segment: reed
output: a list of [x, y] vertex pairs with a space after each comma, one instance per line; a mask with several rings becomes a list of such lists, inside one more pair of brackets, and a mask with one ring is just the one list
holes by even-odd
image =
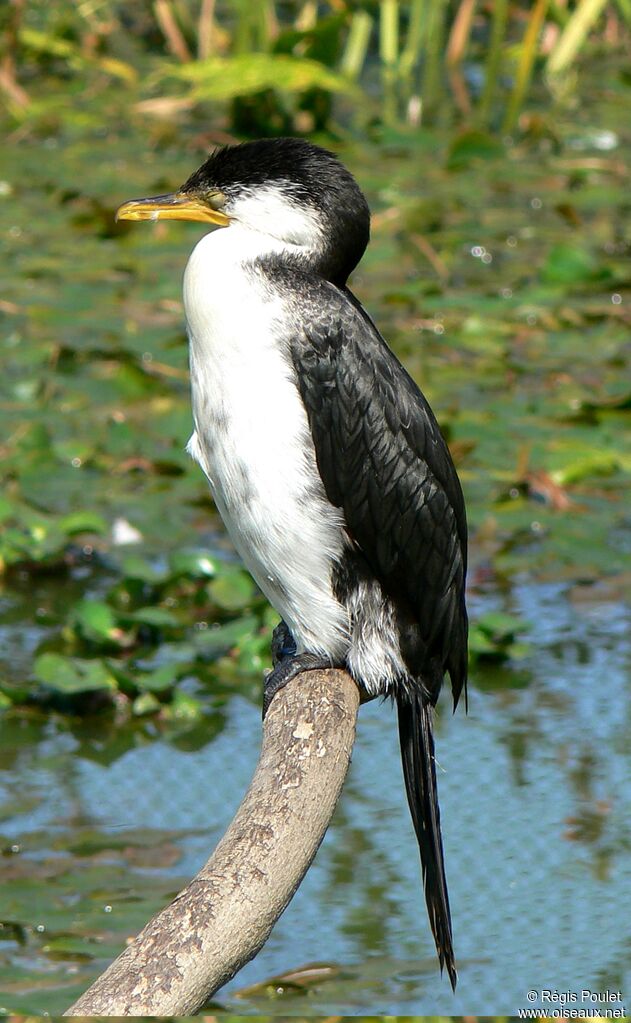
[[[136, 16], [122, 0], [78, 0], [61, 14], [57, 5], [31, 0], [27, 25], [25, 0], [10, 0], [0, 37], [0, 93], [4, 93], [11, 115], [19, 120], [29, 117], [33, 61], [47, 64], [63, 61], [77, 74], [108, 74], [135, 82], [144, 111], [193, 107], [206, 98], [203, 87], [187, 95], [167, 95], [147, 101], [147, 93], [175, 81], [211, 81], [214, 72], [223, 76], [223, 86], [208, 85], [209, 100], [255, 96], [256, 85], [281, 97], [311, 90], [356, 93], [345, 113], [378, 115], [388, 124], [444, 119], [486, 130], [514, 131], [534, 84], [550, 83], [554, 95], [560, 95], [559, 79], [571, 88], [571, 75], [593, 48], [628, 47], [631, 34], [631, 0], [544, 0], [480, 3], [475, 0], [329, 0], [329, 4], [310, 0], [290, 4], [276, 0], [154, 0], [147, 15]], [[357, 88], [377, 69], [380, 86], [368, 104]], [[248, 57], [252, 57], [252, 74], [241, 75]], [[288, 62], [295, 61], [296, 75], [288, 74]], [[208, 74], [193, 71], [197, 64]], [[177, 67], [187, 72], [178, 78]]]

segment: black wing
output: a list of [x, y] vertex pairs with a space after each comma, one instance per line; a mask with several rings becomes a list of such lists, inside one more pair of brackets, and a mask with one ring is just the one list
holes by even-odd
[[299, 287], [301, 330], [293, 336], [290, 346], [298, 383], [308, 416], [319, 469], [329, 501], [343, 509], [348, 530], [384, 590], [415, 624], [401, 649], [410, 675], [424, 684], [401, 687], [395, 692], [406, 790], [421, 854], [426, 902], [441, 966], [446, 965], [453, 988], [457, 982], [440, 825], [430, 702], [436, 701], [444, 672], [449, 671], [455, 704], [467, 680], [467, 618], [464, 600], [467, 534], [463, 496], [450, 454], [428, 403], [352, 295], [306, 275]]
[[455, 703], [466, 683], [467, 651], [467, 619], [464, 600], [467, 537], [465, 509], [460, 485], [448, 448], [428, 403], [351, 293], [306, 276], [300, 295], [308, 301], [301, 308], [302, 329], [291, 339], [291, 354], [297, 373], [298, 385], [307, 410], [319, 469], [329, 501], [343, 509], [348, 530], [377, 578], [395, 601], [405, 603], [419, 627], [421, 640], [415, 659], [424, 662], [409, 664], [410, 674], [420, 676], [432, 666], [449, 672]]

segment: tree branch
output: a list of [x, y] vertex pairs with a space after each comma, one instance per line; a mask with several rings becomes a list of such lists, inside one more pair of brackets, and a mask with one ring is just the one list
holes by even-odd
[[261, 755], [252, 782], [229, 828], [204, 867], [171, 904], [161, 911], [65, 1014], [75, 1016], [178, 1016], [194, 1014], [206, 1000], [256, 955], [299, 886], [327, 830], [347, 772], [354, 738], [359, 691], [347, 672], [332, 670], [304, 672], [276, 695], [264, 723]]

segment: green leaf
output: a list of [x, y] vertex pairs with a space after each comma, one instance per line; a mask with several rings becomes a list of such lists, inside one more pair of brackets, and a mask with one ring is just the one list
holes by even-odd
[[130, 621], [153, 626], [157, 628], [164, 627], [176, 627], [181, 625], [181, 621], [177, 614], [166, 608], [155, 606], [146, 606], [123, 616], [125, 621]]
[[183, 670], [183, 665], [167, 664], [160, 667], [150, 672], [138, 673], [134, 678], [136, 684], [140, 690], [154, 693], [159, 692], [166, 692], [173, 688], [179, 676]]
[[239, 646], [258, 630], [259, 626], [258, 618], [251, 616], [244, 616], [222, 625], [216, 625], [202, 631], [196, 631], [194, 638], [194, 645], [201, 655], [213, 657]]
[[85, 600], [79, 602], [73, 607], [70, 618], [71, 625], [86, 639], [98, 642], [108, 641], [114, 638], [117, 627], [116, 619], [110, 606], [102, 602], [91, 600]]
[[239, 646], [237, 653], [237, 663], [239, 670], [247, 674], [260, 674], [269, 666], [270, 654], [269, 649], [270, 645], [269, 636], [257, 633], [249, 635]]
[[111, 692], [117, 688], [114, 677], [102, 661], [74, 658], [54, 653], [43, 653], [36, 658], [33, 669], [36, 680], [51, 689], [62, 694], [69, 695], [100, 691]]
[[237, 570], [227, 572], [215, 578], [207, 587], [208, 592], [213, 602], [221, 608], [232, 611], [237, 611], [247, 608], [252, 602], [254, 595], [254, 585], [250, 577], [243, 571]]
[[529, 624], [517, 617], [506, 613], [497, 611], [499, 612], [488, 612], [482, 615], [477, 622], [478, 626], [487, 636], [491, 636], [500, 639], [512, 638], [516, 633], [521, 632], [529, 628]]
[[32, 694], [32, 687], [25, 681], [15, 681], [0, 677], [0, 705], [5, 709], [10, 706], [23, 704], [28, 702]]
[[585, 451], [585, 457], [572, 462], [560, 469], [556, 470], [551, 473], [552, 478], [561, 486], [565, 486], [576, 483], [593, 476], [609, 476], [616, 472], [621, 466], [620, 456], [613, 452]]
[[148, 692], [140, 694], [133, 702], [132, 707], [133, 714], [137, 716], [142, 716], [154, 713], [162, 708], [162, 706], [156, 696]]
[[471, 654], [483, 655], [496, 653], [496, 646], [482, 629], [475, 625], [472, 625], [469, 632], [469, 650]]
[[168, 712], [169, 716], [177, 720], [192, 721], [196, 720], [202, 715], [202, 706], [198, 700], [191, 696], [176, 690], [173, 700], [168, 708]]
[[126, 555], [122, 560], [121, 566], [124, 575], [130, 579], [136, 579], [145, 582], [157, 584], [164, 582], [168, 579], [169, 575], [165, 569], [159, 568], [153, 563], [139, 555]]
[[594, 275], [596, 265], [593, 257], [590, 252], [576, 244], [561, 242], [552, 246], [541, 272], [542, 279], [548, 283], [557, 284], [574, 284], [588, 280]]
[[15, 513], [15, 503], [1, 495], [0, 496], [0, 524], [13, 517]]
[[180, 575], [204, 578], [206, 577], [210, 578], [214, 576], [217, 570], [215, 563], [206, 552], [198, 551], [174, 551], [169, 558], [169, 564], [171, 571], [174, 576], [180, 576]]
[[530, 643], [522, 642], [514, 642], [509, 645], [508, 651], [509, 655], [512, 660], [519, 660], [529, 656], [532, 650], [532, 646]]
[[64, 532], [69, 535], [81, 533], [92, 533], [103, 534], [107, 532], [108, 525], [105, 519], [100, 515], [94, 512], [87, 510], [80, 510], [61, 517], [58, 521], [58, 527]]
[[123, 80], [129, 85], [133, 85], [137, 79], [137, 72], [133, 66], [117, 58], [86, 55], [78, 45], [70, 41], [51, 34], [27, 27], [20, 27], [18, 34], [20, 43], [29, 49], [67, 60], [69, 64], [77, 69], [93, 66], [115, 77]]
[[70, 960], [90, 962], [95, 956], [96, 952], [89, 951], [89, 943], [83, 936], [78, 937], [68, 934], [53, 937], [48, 939], [42, 949], [43, 952], [55, 958]]
[[258, 92], [264, 89], [273, 88], [290, 93], [300, 92], [317, 87], [332, 92], [357, 93], [356, 87], [342, 76], [328, 69], [317, 61], [281, 54], [250, 53], [230, 56], [230, 58], [212, 57], [202, 61], [196, 61], [177, 67], [169, 67], [166, 74], [193, 84], [194, 99], [218, 102]]

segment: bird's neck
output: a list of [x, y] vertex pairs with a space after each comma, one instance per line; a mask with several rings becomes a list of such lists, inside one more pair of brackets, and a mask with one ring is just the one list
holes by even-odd
[[257, 318], [278, 304], [280, 297], [266, 281], [263, 267], [266, 260], [273, 259], [290, 262], [301, 258], [302, 247], [285, 243], [268, 235], [233, 224], [227, 228], [218, 230], [203, 237], [192, 252], [184, 274], [183, 295], [189, 336], [193, 350], [205, 350], [210, 346], [215, 348], [226, 339], [244, 331], [249, 332], [248, 343], [252, 343], [257, 334]]
[[209, 313], [209, 307], [229, 303], [247, 303], [249, 290], [253, 286], [253, 276], [259, 276], [262, 265], [269, 260], [318, 274], [321, 254], [305, 245], [290, 243], [282, 239], [234, 223], [229, 227], [207, 234], [200, 240], [190, 256], [184, 276], [184, 297], [187, 319], [190, 325], [203, 306]]
[[323, 255], [314, 240], [307, 244], [290, 241], [235, 223], [229, 227], [214, 231], [203, 237], [194, 249], [189, 261], [189, 267], [205, 274], [213, 274], [238, 270], [262, 260], [273, 258], [289, 264], [299, 263], [306, 269], [311, 269], [317, 273]]

